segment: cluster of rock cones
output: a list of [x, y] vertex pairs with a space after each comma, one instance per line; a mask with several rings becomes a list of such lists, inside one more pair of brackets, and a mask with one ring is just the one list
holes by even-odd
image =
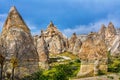
[[5, 57], [7, 62], [5, 63], [5, 67], [4, 72], [6, 72], [6, 73], [11, 71], [10, 63], [10, 59], [13, 57], [15, 57], [18, 61], [18, 65], [15, 71], [15, 74], [21, 77], [31, 74], [35, 72], [39, 69], [39, 66], [41, 66], [41, 68], [48, 69], [49, 67], [49, 54], [59, 54], [66, 51], [71, 52], [75, 55], [79, 56], [82, 62], [81, 69], [79, 73], [78, 72], [78, 76], [82, 76], [87, 75], [93, 72], [96, 74], [97, 68], [99, 64], [99, 69], [102, 70], [107, 71], [107, 51], [110, 51], [113, 56], [115, 56], [119, 54], [120, 52], [120, 39], [119, 35], [111, 22], [109, 23], [108, 27], [105, 27], [103, 24], [99, 32], [93, 32], [87, 35], [85, 39], [86, 40], [81, 40], [74, 32], [72, 36], [72, 37], [68, 39], [62, 34], [52, 22], [49, 24], [46, 31], [41, 31], [41, 33], [40, 35], [32, 36], [29, 29], [23, 20], [21, 16], [18, 12], [15, 7], [11, 7], [10, 11], [3, 27], [2, 32], [0, 36], [0, 50], [1, 54]]

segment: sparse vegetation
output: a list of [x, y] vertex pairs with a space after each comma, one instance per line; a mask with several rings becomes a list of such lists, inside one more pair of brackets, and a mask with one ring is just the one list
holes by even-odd
[[[79, 70], [80, 66], [80, 60], [79, 59], [75, 59], [74, 57], [74, 59], [61, 62], [54, 62], [53, 60], [53, 63], [55, 63], [54, 66], [51, 62], [52, 66], [51, 64], [52, 68], [49, 70], [40, 70], [37, 72], [29, 76], [27, 76], [21, 80], [69, 80], [69, 78], [74, 77], [75, 77]], [[69, 56], [73, 54], [71, 54], [67, 53]], [[58, 64], [60, 63], [66, 63], [64, 64]], [[62, 54], [63, 55], [65, 56], [66, 55]], [[57, 59], [62, 59], [60, 58], [59, 58]], [[52, 57], [54, 57], [53, 55]]]
[[119, 73], [120, 73], [120, 58], [118, 57], [113, 57], [109, 55], [108, 58], [108, 72]]
[[13, 57], [12, 57], [10, 61], [12, 65], [12, 75], [11, 79], [14, 80], [14, 73], [15, 69], [18, 65], [18, 61], [17, 58]]

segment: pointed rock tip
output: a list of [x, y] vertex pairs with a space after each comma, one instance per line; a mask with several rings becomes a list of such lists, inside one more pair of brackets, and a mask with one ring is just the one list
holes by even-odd
[[73, 34], [74, 35], [76, 35], [75, 31]]
[[100, 26], [105, 27], [105, 25], [103, 24]]
[[113, 24], [112, 25], [114, 24], [110, 21], [109, 24], [109, 25]]
[[50, 24], [53, 24], [52, 20], [51, 19]]
[[54, 25], [52, 21], [51, 20], [49, 26], [52, 27], [54, 27]]
[[101, 29], [105, 29], [106, 27], [103, 23], [101, 26]]
[[13, 11], [17, 11], [16, 7], [14, 6], [11, 7], [9, 12]]
[[114, 24], [111, 22], [109, 22], [108, 27], [109, 28], [113, 27], [114, 29]]

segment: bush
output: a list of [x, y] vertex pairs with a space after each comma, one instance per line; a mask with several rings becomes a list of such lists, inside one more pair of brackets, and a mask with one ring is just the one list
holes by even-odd
[[81, 63], [80, 59], [75, 59], [76, 64], [77, 63]]
[[98, 75], [104, 75], [106, 73], [104, 71], [100, 70], [98, 71]]
[[43, 70], [39, 70], [39, 71], [35, 73], [30, 76], [27, 76], [22, 79], [23, 80], [48, 80], [43, 74]]
[[108, 72], [113, 72], [117, 73], [120, 72], [120, 59], [118, 58], [111, 58], [110, 62], [108, 62]]

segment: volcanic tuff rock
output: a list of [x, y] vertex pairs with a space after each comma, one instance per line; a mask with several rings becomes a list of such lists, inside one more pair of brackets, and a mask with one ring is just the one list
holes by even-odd
[[102, 24], [100, 31], [97, 33], [100, 34], [103, 39], [105, 39], [105, 36], [106, 28], [104, 24]]
[[63, 36], [63, 34], [56, 28], [52, 22], [51, 21], [49, 25], [48, 26], [48, 27], [46, 31], [43, 31], [43, 35], [47, 45], [49, 52], [54, 54], [58, 54], [63, 52], [66, 51], [67, 43], [67, 38]]
[[105, 40], [108, 47], [108, 49], [112, 46], [114, 39], [115, 41], [116, 35], [116, 31], [114, 25], [112, 23], [111, 21], [106, 29], [105, 34]]
[[102, 57], [107, 57], [106, 53], [107, 51], [107, 47], [104, 41], [100, 36], [99, 34], [95, 33], [90, 33], [88, 36], [88, 37], [82, 45], [79, 53], [79, 57], [82, 59], [95, 59], [101, 56]]
[[[79, 54], [79, 56], [81, 60], [81, 68], [79, 74], [78, 72], [78, 76], [91, 76], [95, 75], [92, 73], [97, 73], [96, 71], [100, 70], [105, 71], [107, 71], [107, 62], [106, 64], [107, 60], [107, 47], [104, 41], [100, 36], [100, 35], [96, 33], [92, 33], [88, 35], [88, 37], [84, 42], [81, 47]], [[97, 65], [98, 67], [98, 68], [96, 67]]]
[[37, 40], [39, 39], [39, 35], [37, 35], [33, 36], [33, 38], [35, 47], [37, 47]]
[[81, 40], [77, 38], [76, 33], [73, 33], [72, 37], [69, 39], [69, 46], [68, 51], [73, 52], [73, 54], [77, 55], [79, 51], [82, 44]]
[[82, 43], [80, 39], [77, 39], [74, 46], [73, 50], [73, 54], [77, 55], [81, 47]]
[[[4, 48], [6, 52], [4, 53], [6, 58], [8, 61], [8, 63], [11, 63], [9, 62], [12, 57], [15, 57], [18, 61], [18, 66], [15, 70], [15, 74], [18, 76], [22, 77], [28, 74], [30, 74], [36, 71], [37, 69], [38, 71], [38, 69], [39, 64], [38, 66], [39, 59], [36, 48], [34, 46], [33, 40], [29, 29], [18, 12], [15, 7], [11, 7], [10, 11], [3, 27], [2, 32], [0, 36], [0, 45]], [[9, 65], [8, 67], [9, 64], [6, 64], [7, 68], [6, 66], [5, 72], [7, 72], [7, 70], [10, 70]]]
[[116, 35], [116, 36], [115, 40], [114, 40], [112, 45], [110, 49], [108, 50], [110, 51], [112, 56], [118, 56], [116, 57], [120, 56], [120, 35]]
[[82, 35], [77, 35], [77, 38], [81, 40], [81, 42], [84, 42], [87, 38], [87, 34], [80, 34]]
[[69, 51], [72, 52], [76, 41], [77, 39], [76, 33], [73, 33], [73, 34], [69, 40]]
[[120, 52], [118, 47], [119, 41], [119, 36], [118, 38], [119, 34], [119, 33], [118, 29], [117, 32], [113, 24], [112, 23], [111, 21], [108, 25], [108, 27], [104, 27], [106, 26], [104, 25], [103, 24], [99, 32], [97, 33], [100, 34], [102, 39], [106, 41], [105, 42], [107, 45], [108, 52], [109, 50], [113, 56], [114, 53], [117, 54]]
[[120, 28], [116, 29], [116, 33], [117, 33], [115, 38], [112, 44], [112, 45], [109, 50], [110, 51], [112, 56], [120, 56], [120, 29], [118, 29]]
[[49, 51], [48, 51], [46, 43], [42, 34], [39, 39], [37, 41], [37, 51], [39, 55], [39, 59], [40, 63], [39, 61], [39, 66], [41, 66], [41, 68], [46, 69], [50, 68], [49, 67], [48, 65], [49, 59]]

